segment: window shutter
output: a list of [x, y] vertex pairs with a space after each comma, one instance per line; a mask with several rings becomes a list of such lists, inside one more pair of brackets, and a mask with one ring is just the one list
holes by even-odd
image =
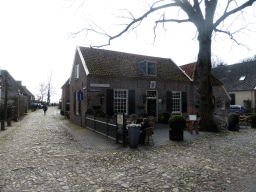
[[112, 116], [114, 113], [114, 90], [112, 89], [107, 89], [106, 92], [106, 113], [108, 116]]
[[187, 111], [187, 92], [182, 92], [182, 113], [186, 113]]
[[131, 116], [131, 114], [135, 114], [135, 90], [129, 90], [128, 95], [128, 112]]
[[[79, 104], [79, 114], [81, 115], [82, 110], [81, 112], [82, 109], [81, 108], [81, 100], [78, 100]], [[81, 90], [78, 91], [81, 92]]]
[[73, 92], [73, 106], [74, 114], [76, 114], [76, 92]]
[[166, 94], [166, 111], [170, 113], [172, 112], [172, 92], [171, 91], [167, 91]]

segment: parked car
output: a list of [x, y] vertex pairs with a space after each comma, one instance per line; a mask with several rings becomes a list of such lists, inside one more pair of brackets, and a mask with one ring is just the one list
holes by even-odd
[[229, 113], [235, 113], [242, 114], [249, 113], [249, 111], [245, 106], [237, 105], [230, 105]]
[[30, 106], [32, 108], [36, 108], [41, 109], [42, 108], [42, 104], [40, 103], [31, 103]]

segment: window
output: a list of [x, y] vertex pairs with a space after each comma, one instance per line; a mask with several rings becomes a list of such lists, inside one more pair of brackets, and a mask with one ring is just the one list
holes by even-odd
[[147, 62], [147, 75], [157, 76], [156, 75], [156, 63], [151, 62]]
[[125, 113], [126, 115], [127, 111], [127, 107], [128, 95], [128, 91], [126, 90], [114, 90], [114, 113]]
[[231, 100], [230, 105], [235, 105], [235, 94], [230, 94]]
[[180, 113], [181, 111], [181, 92], [172, 92], [172, 112], [175, 113]]
[[245, 76], [241, 76], [239, 80], [242, 81], [247, 77]]
[[79, 77], [79, 64], [77, 64], [75, 68], [75, 78], [78, 79]]
[[80, 101], [78, 99], [78, 92], [75, 92], [75, 113], [76, 115], [80, 115]]

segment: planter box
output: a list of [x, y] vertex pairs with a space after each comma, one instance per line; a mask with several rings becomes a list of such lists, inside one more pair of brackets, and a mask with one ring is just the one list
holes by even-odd
[[183, 130], [176, 131], [172, 130], [169, 130], [169, 139], [175, 141], [183, 141], [183, 137], [184, 139], [183, 134], [184, 136]]

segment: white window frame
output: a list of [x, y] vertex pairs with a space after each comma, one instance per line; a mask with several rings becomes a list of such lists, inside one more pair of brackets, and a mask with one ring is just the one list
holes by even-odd
[[78, 79], [79, 77], [79, 65], [78, 63], [75, 67], [75, 79]]
[[[148, 61], [146, 61], [146, 70], [147, 76], [157, 76], [157, 66], [156, 62]], [[155, 74], [149, 74], [149, 63], [151, 63], [155, 65]]]
[[[183, 92], [177, 91], [173, 91], [172, 93], [172, 113], [181, 113], [182, 101], [182, 94], [181, 93]], [[179, 111], [176, 110], [176, 111], [173, 110], [174, 108], [174, 104], [175, 106], [174, 101], [179, 101]], [[180, 97], [178, 98], [174, 98], [175, 93], [176, 94], [179, 93]]]
[[[126, 115], [128, 112], [128, 89], [114, 89], [114, 113], [123, 113], [123, 111]], [[122, 92], [126, 92], [126, 98], [122, 97], [122, 96], [121, 94], [119, 98], [118, 95], [116, 98], [116, 92], [118, 92], [118, 91]], [[125, 109], [126, 110], [122, 109], [121, 108], [123, 106], [125, 105], [121, 105], [122, 103], [122, 101], [119, 102], [115, 100], [119, 100], [117, 99], [122, 100], [126, 100]], [[120, 104], [120, 108], [119, 110], [118, 108]]]

